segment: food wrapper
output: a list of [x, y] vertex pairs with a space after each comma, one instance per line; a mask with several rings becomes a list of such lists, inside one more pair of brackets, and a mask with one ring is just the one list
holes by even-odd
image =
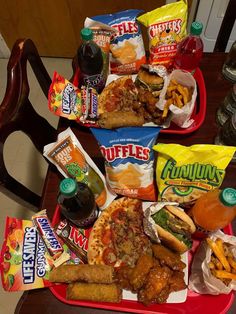
[[52, 285], [48, 279], [49, 273], [53, 267], [53, 259], [48, 252], [44, 243], [40, 237], [32, 221], [28, 220], [23, 220], [15, 218], [6, 217], [5, 237], [1, 253], [1, 269], [2, 283], [4, 290], [9, 291], [31, 290], [32, 289], [48, 287]]
[[117, 31], [114, 35], [112, 39], [110, 47], [111, 53], [111, 58], [110, 65], [111, 73], [118, 74], [128, 74], [137, 73], [141, 65], [146, 62], [146, 57], [144, 45], [140, 26], [136, 19], [136, 18], [143, 10], [131, 9], [115, 13], [97, 16], [92, 17], [92, 19], [103, 23], [108, 25], [112, 27]]
[[168, 77], [164, 82], [164, 86], [161, 92], [159, 100], [157, 106], [159, 109], [164, 110], [165, 105], [167, 101], [166, 98], [167, 89], [169, 85], [171, 80], [175, 80], [181, 85], [187, 87], [192, 94], [191, 100], [181, 108], [178, 108], [175, 104], [171, 104], [169, 108], [172, 114], [171, 117], [171, 121], [177, 125], [182, 128], [188, 128], [195, 120], [190, 118], [193, 112], [196, 100], [197, 94], [197, 86], [196, 82], [194, 78], [190, 73], [180, 70], [174, 70]]
[[73, 84], [63, 77], [56, 72], [54, 72], [52, 83], [51, 83], [48, 95], [48, 106], [50, 111], [59, 116], [66, 118], [70, 120], [75, 120], [82, 124], [89, 124], [96, 125], [97, 118], [98, 96], [96, 90], [91, 87], [87, 87], [83, 86], [80, 90]]
[[158, 152], [156, 168], [156, 177], [159, 194], [159, 200], [166, 201], [170, 201], [179, 203], [181, 207], [190, 208], [200, 196], [209, 191], [220, 187], [224, 179], [226, 168], [230, 162], [236, 150], [236, 147], [230, 146], [224, 146], [200, 144], [189, 146], [189, 147], [177, 144], [163, 144], [159, 143], [152, 148]]
[[154, 160], [154, 155], [151, 147], [155, 142], [160, 130], [158, 127], [153, 128], [145, 127], [125, 127], [112, 130], [100, 129], [92, 128], [91, 131], [99, 143], [102, 154], [105, 160], [106, 179], [111, 189], [118, 194], [127, 196], [129, 197], [155, 201], [157, 199], [154, 181], [154, 172], [153, 168]]
[[[196, 292], [200, 294], [213, 294], [211, 295], [227, 294], [231, 292], [232, 290], [236, 290], [236, 280], [232, 280], [227, 287], [221, 280], [213, 276], [208, 266], [209, 261], [210, 262], [212, 251], [206, 242], [207, 241], [203, 241], [200, 245], [195, 254], [193, 260], [191, 270], [191, 274], [189, 280], [189, 284], [188, 288], [191, 290]], [[222, 231], [218, 230], [218, 231], [214, 233], [209, 236], [212, 240], [216, 240], [216, 238], [220, 238], [225, 242], [233, 245], [232, 252], [235, 258], [236, 256], [236, 237], [224, 234]]]
[[137, 20], [147, 27], [148, 31], [149, 43], [149, 49], [150, 55], [149, 62], [152, 64], [162, 64], [168, 67], [171, 67], [177, 50], [177, 45], [186, 35], [187, 13], [187, 2], [182, 0], [176, 2], [165, 5], [152, 11], [146, 13], [138, 17]]
[[[177, 208], [178, 204], [179, 203], [173, 202], [160, 202], [156, 203], [151, 203], [151, 205], [144, 208], [143, 207], [144, 215], [143, 222], [144, 228], [144, 232], [149, 236], [152, 241], [159, 243], [161, 242], [159, 238], [158, 232], [155, 226], [156, 224], [152, 217], [152, 216], [160, 210], [167, 205], [176, 206]], [[182, 208], [178, 207], [180, 210], [184, 210]]]
[[115, 198], [116, 194], [110, 191], [107, 187], [105, 179], [103, 175], [96, 165], [83, 148], [79, 141], [75, 135], [70, 128], [68, 128], [59, 134], [56, 142], [48, 144], [44, 148], [44, 155], [49, 161], [53, 163], [64, 177], [71, 177], [76, 179], [77, 181], [82, 182], [88, 185], [92, 191], [95, 197], [96, 202], [99, 208], [102, 209], [106, 208]]
[[56, 268], [70, 259], [70, 254], [64, 250], [63, 245], [61, 244], [59, 239], [52, 227], [49, 219], [46, 213], [45, 209], [35, 214], [32, 218], [33, 223], [37, 230], [47, 249], [50, 255], [53, 259], [53, 263]]
[[60, 221], [55, 228], [55, 231], [58, 236], [65, 242], [72, 252], [77, 256], [81, 263], [87, 264], [88, 263], [87, 259], [88, 241], [89, 236], [91, 229], [81, 229], [75, 226], [67, 220], [65, 218], [64, 220]]

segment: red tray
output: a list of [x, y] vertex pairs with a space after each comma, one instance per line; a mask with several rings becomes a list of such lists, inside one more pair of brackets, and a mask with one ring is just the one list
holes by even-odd
[[[56, 285], [49, 288], [56, 298], [65, 303], [73, 305], [82, 306], [93, 308], [98, 308], [116, 311], [121, 311], [130, 313], [155, 314], [159, 313], [182, 314], [186, 313], [187, 314], [191, 313], [192, 314], [207, 313], [209, 314], [214, 313], [221, 314], [226, 313], [232, 304], [234, 299], [234, 293], [232, 292], [228, 294], [223, 294], [215, 296], [213, 295], [201, 295], [188, 290], [187, 298], [185, 302], [176, 304], [175, 303], [167, 304], [154, 304], [149, 306], [145, 306], [142, 304], [136, 301], [123, 300], [119, 303], [110, 303], [100, 302], [84, 301], [80, 300], [76, 301], [66, 299], [66, 284], [59, 284], [61, 285]], [[190, 265], [193, 256], [199, 244], [199, 241], [194, 241], [193, 247], [189, 253], [189, 263]], [[60, 213], [59, 212], [59, 208], [57, 207], [53, 218], [52, 225], [54, 225], [59, 222]], [[225, 234], [233, 234], [231, 224], [224, 229]]]
[[[204, 79], [201, 71], [200, 68], [197, 68], [194, 74], [194, 77], [196, 81], [197, 85], [197, 98], [193, 113], [191, 117], [194, 121], [192, 125], [190, 127], [186, 128], [181, 128], [176, 125], [172, 122], [169, 127], [161, 129], [160, 133], [179, 134], [188, 134], [193, 132], [199, 128], [202, 124], [205, 118], [206, 112], [206, 91]], [[78, 69], [75, 73], [73, 80], [73, 84], [78, 87], [79, 77], [79, 71]], [[83, 124], [83, 126], [92, 127], [94, 126], [90, 124]]]

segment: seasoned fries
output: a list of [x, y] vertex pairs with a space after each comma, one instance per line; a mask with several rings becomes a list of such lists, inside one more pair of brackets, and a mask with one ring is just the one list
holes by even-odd
[[166, 100], [167, 100], [165, 104], [162, 116], [164, 118], [166, 117], [170, 106], [172, 104], [178, 107], [178, 108], [182, 108], [190, 101], [192, 96], [192, 92], [189, 88], [178, 83], [176, 80], [172, 79], [170, 82], [169, 86], [167, 88], [166, 96]]
[[212, 239], [208, 238], [206, 240], [208, 245], [212, 249], [212, 253], [210, 262], [208, 263], [209, 269], [210, 269], [212, 274], [217, 278], [221, 280], [227, 285], [229, 284], [231, 280], [236, 280], [236, 259], [233, 255], [230, 249], [230, 246], [225, 243], [224, 243], [222, 239], [218, 238], [214, 241]]

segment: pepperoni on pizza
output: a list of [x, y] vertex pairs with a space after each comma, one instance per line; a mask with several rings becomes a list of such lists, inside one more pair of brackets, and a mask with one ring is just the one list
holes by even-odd
[[134, 267], [141, 253], [146, 252], [151, 254], [151, 245], [149, 240], [143, 230], [143, 215], [142, 204], [141, 200], [124, 197], [112, 202], [110, 206], [103, 211], [95, 223], [89, 237], [88, 248], [88, 264], [103, 264], [110, 265], [117, 267], [124, 265]]

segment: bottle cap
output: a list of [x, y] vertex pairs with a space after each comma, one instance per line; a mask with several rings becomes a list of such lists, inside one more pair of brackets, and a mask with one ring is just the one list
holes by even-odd
[[193, 35], [200, 35], [202, 33], [203, 25], [201, 22], [194, 21], [191, 25], [190, 33]]
[[226, 188], [221, 191], [219, 197], [220, 195], [220, 199], [223, 204], [227, 206], [232, 206], [236, 205], [236, 189], [232, 188]]
[[75, 195], [76, 191], [77, 193], [78, 187], [77, 183], [74, 179], [70, 178], [65, 178], [67, 179], [63, 179], [60, 184], [60, 192], [64, 195], [69, 197]]
[[93, 37], [93, 33], [91, 29], [87, 28], [83, 28], [81, 31], [81, 36], [82, 40], [91, 40]]

